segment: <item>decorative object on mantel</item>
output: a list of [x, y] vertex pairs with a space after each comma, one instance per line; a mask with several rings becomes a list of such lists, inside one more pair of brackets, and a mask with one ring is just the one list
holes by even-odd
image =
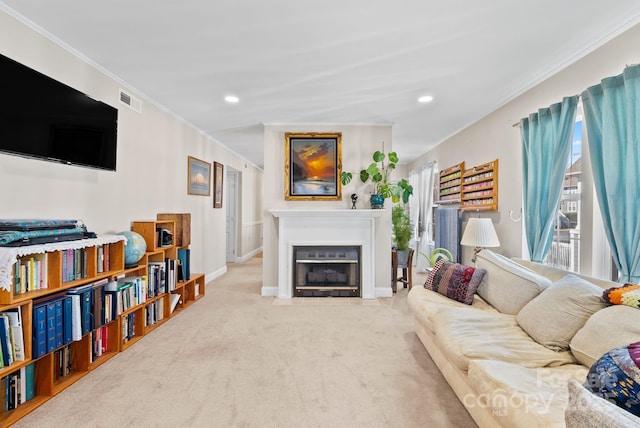
[[354, 193], [352, 195], [351, 193], [351, 198], [352, 204], [351, 209], [357, 209], [356, 204], [358, 197], [358, 195]]
[[285, 200], [341, 200], [341, 160], [341, 133], [285, 133]]
[[[367, 168], [360, 171], [360, 179], [364, 183], [370, 180], [374, 185], [374, 193], [370, 196], [371, 208], [376, 209], [380, 209], [384, 208], [384, 199], [391, 198], [394, 203], [401, 201], [406, 204], [413, 191], [413, 189], [406, 179], [402, 179], [395, 184], [390, 182], [390, 174], [395, 168], [399, 160], [396, 152], [391, 152], [387, 155], [382, 151], [375, 151], [372, 156], [373, 161]], [[352, 180], [352, 173], [343, 171], [340, 176], [341, 182], [344, 186]]]
[[473, 256], [471, 260], [475, 265], [476, 262], [477, 255], [483, 248], [500, 247], [500, 242], [492, 222], [490, 218], [479, 218], [473, 217], [468, 219], [460, 244], [464, 246], [471, 246], [475, 247]]

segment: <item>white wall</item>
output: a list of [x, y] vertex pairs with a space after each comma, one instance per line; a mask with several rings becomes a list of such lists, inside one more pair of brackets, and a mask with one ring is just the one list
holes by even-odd
[[[499, 210], [495, 212], [480, 212], [479, 216], [492, 218], [502, 246], [495, 251], [510, 257], [522, 255], [522, 223], [509, 220], [509, 211], [514, 210], [514, 216], [518, 218], [522, 203], [522, 176], [520, 128], [512, 125], [539, 109], [560, 101], [562, 97], [579, 94], [588, 87], [598, 83], [603, 78], [621, 73], [626, 65], [637, 63], [640, 59], [637, 48], [640, 44], [640, 25], [637, 25], [571, 65], [516, 98], [501, 108], [451, 137], [410, 164], [410, 169], [416, 168], [430, 161], [437, 161], [441, 170], [464, 160], [467, 168], [499, 158]], [[463, 260], [469, 264], [473, 249], [463, 248]], [[583, 239], [582, 248], [591, 248], [591, 241]], [[464, 222], [470, 215], [479, 215], [474, 213], [465, 213]]]
[[[364, 125], [312, 125], [266, 125], [264, 132], [264, 142], [265, 146], [263, 211], [264, 233], [263, 288], [278, 287], [278, 239], [277, 220], [269, 213], [269, 209], [303, 209], [307, 208], [322, 209], [346, 209], [351, 207], [350, 195], [355, 192], [359, 197], [357, 207], [363, 209], [370, 209], [369, 196], [373, 188], [371, 184], [361, 184], [358, 172], [372, 162], [371, 156], [375, 150], [382, 150], [383, 141], [385, 153], [392, 150], [391, 125], [372, 126]], [[353, 172], [353, 181], [342, 188], [342, 201], [285, 201], [284, 194], [285, 132], [342, 132], [342, 160], [343, 170]], [[391, 226], [390, 217], [391, 203], [389, 199], [385, 203], [385, 212], [376, 222], [376, 288], [390, 288], [391, 268]]]
[[[117, 172], [108, 172], [0, 154], [0, 197], [2, 201], [1, 218], [75, 218], [84, 220], [89, 230], [102, 234], [129, 230], [133, 220], [154, 220], [158, 212], [190, 212], [192, 216], [192, 270], [209, 275], [208, 279], [225, 272], [225, 209], [212, 209], [212, 197], [187, 195], [187, 156], [193, 156], [208, 162], [216, 161], [241, 171], [243, 175], [243, 198], [241, 251], [248, 253], [259, 248], [261, 237], [261, 203], [262, 171], [164, 109], [147, 101], [132, 88], [128, 88], [90, 64], [4, 13], [0, 11], [0, 53], [119, 109]], [[118, 92], [121, 87], [143, 100], [141, 115], [118, 102]]]

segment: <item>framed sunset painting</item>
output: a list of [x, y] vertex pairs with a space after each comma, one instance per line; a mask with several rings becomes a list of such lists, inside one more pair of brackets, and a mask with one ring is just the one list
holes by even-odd
[[285, 133], [285, 200], [341, 200], [341, 183], [339, 178], [341, 173], [341, 133]]
[[210, 196], [211, 170], [211, 164], [188, 155], [188, 195]]

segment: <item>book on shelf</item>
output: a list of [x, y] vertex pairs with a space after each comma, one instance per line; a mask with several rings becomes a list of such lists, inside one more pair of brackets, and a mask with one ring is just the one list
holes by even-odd
[[4, 313], [0, 313], [0, 346], [2, 354], [3, 363], [3, 367], [6, 367], [12, 364], [14, 360], [13, 348], [11, 344], [10, 333], [10, 328], [8, 316]]
[[25, 352], [24, 337], [22, 325], [22, 316], [21, 307], [7, 309], [4, 312], [7, 316], [9, 320], [11, 340], [13, 351], [13, 355], [16, 361], [25, 361]]
[[3, 378], [0, 387], [2, 392], [4, 403], [4, 407], [7, 411], [16, 409], [20, 405], [34, 398], [35, 394], [35, 363], [32, 362], [26, 366], [19, 369]]
[[33, 334], [33, 346], [32, 351], [34, 359], [46, 354], [47, 350], [47, 308], [45, 304], [41, 304], [33, 307], [33, 324], [32, 328]]
[[180, 265], [178, 274], [182, 279], [182, 281], [186, 281], [190, 280], [190, 249], [186, 248], [179, 248], [177, 252], [178, 260], [180, 261]]
[[46, 279], [47, 277], [47, 254], [43, 253], [21, 258], [13, 265], [14, 295], [22, 294], [31, 291], [39, 290], [47, 287]]
[[176, 293], [177, 294], [171, 294], [170, 307], [170, 313], [173, 313], [176, 307], [180, 301], [181, 297], [181, 295]]
[[76, 295], [70, 295], [71, 301], [71, 336], [73, 341], [78, 341], [82, 339], [82, 320], [81, 299], [80, 295], [74, 294]]
[[25, 390], [25, 401], [31, 400], [35, 395], [35, 362], [33, 362], [24, 367], [25, 371], [25, 377], [26, 381]]
[[150, 286], [154, 288], [155, 296], [166, 292], [166, 262], [148, 262], [148, 278]]

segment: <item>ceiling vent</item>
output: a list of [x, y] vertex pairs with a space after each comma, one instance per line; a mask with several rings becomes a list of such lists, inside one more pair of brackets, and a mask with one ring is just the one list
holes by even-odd
[[124, 90], [120, 88], [119, 92], [119, 96], [120, 102], [126, 105], [130, 108], [138, 113], [141, 113], [141, 100], [132, 96]]

